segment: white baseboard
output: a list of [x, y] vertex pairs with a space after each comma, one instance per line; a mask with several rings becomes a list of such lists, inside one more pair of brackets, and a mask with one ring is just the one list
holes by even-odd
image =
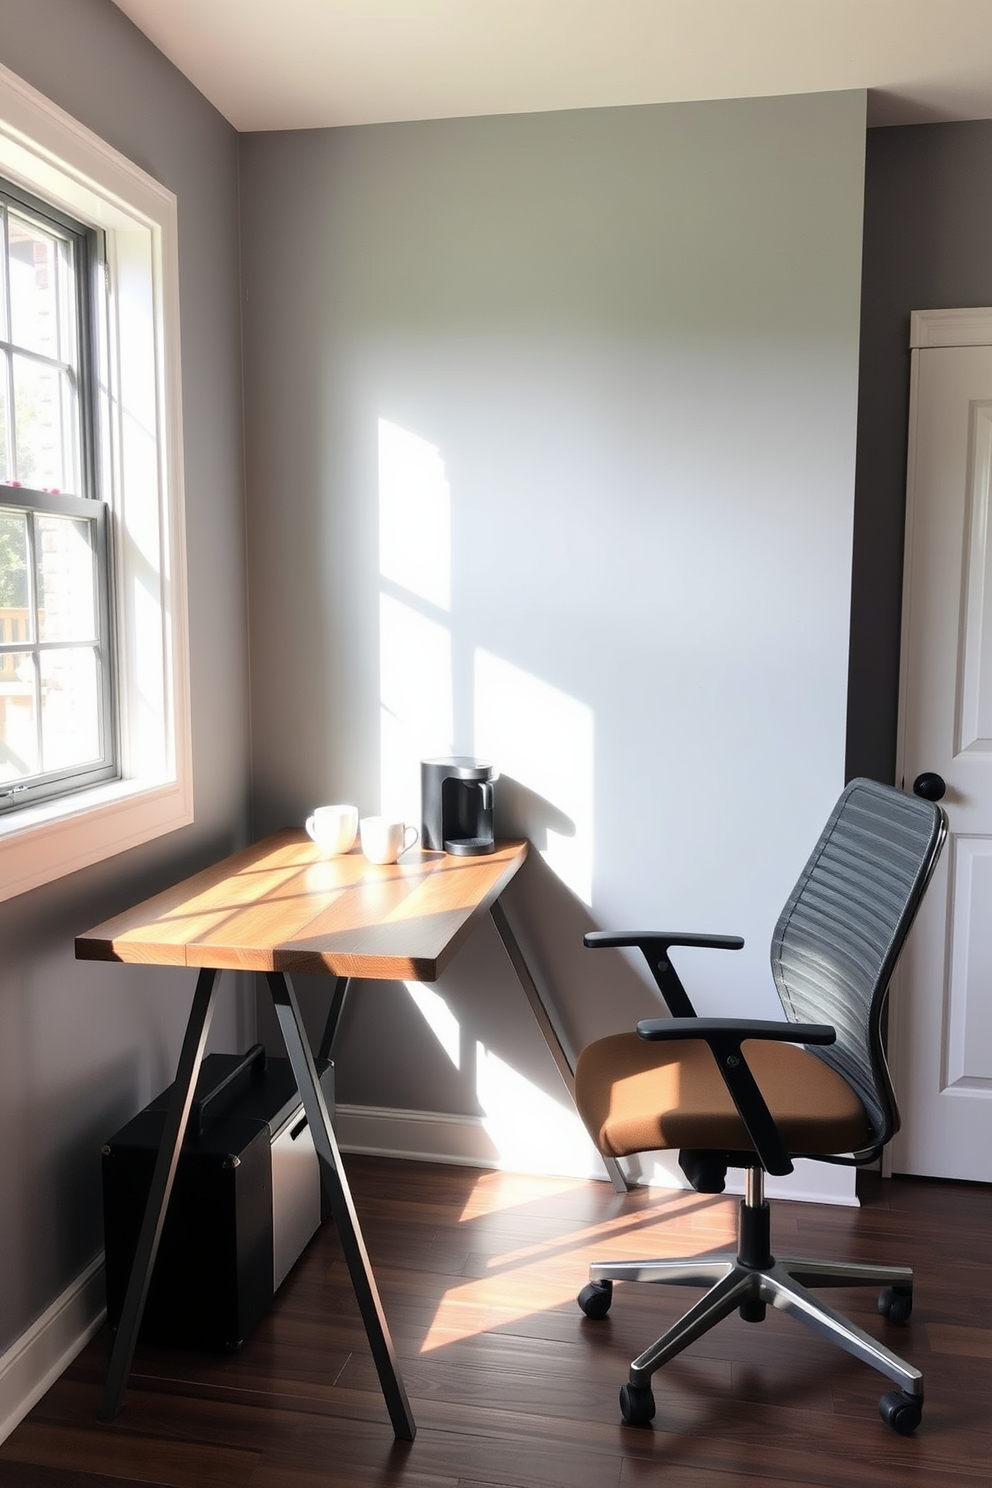
[[[346, 1104], [339, 1104], [335, 1107], [334, 1126], [339, 1145], [344, 1152], [494, 1169], [511, 1166], [503, 1162], [480, 1117]], [[603, 1178], [605, 1170], [592, 1152], [581, 1173], [568, 1172], [566, 1176]], [[561, 1174], [563, 1165], [556, 1166], [550, 1154], [544, 1154], [549, 1165], [542, 1165], [540, 1171], [556, 1175]], [[535, 1160], [542, 1157], [535, 1143]]]
[[[344, 1152], [518, 1171], [523, 1168], [518, 1150], [511, 1160], [503, 1161], [480, 1117], [338, 1104], [334, 1123], [339, 1145]], [[786, 1178], [766, 1180], [766, 1193], [770, 1197], [844, 1205], [857, 1205], [853, 1169], [798, 1159], [795, 1173]], [[534, 1134], [531, 1163], [526, 1170], [550, 1175], [607, 1180], [606, 1171], [590, 1142], [587, 1155], [572, 1149], [564, 1160], [551, 1142], [542, 1146], [540, 1132]], [[688, 1186], [678, 1166], [676, 1152], [652, 1154], [625, 1164], [637, 1183], [677, 1190]], [[728, 1174], [728, 1193], [743, 1192], [739, 1173]]]
[[104, 1262], [101, 1254], [86, 1268], [0, 1358], [0, 1442], [4, 1441], [100, 1328], [105, 1318]]

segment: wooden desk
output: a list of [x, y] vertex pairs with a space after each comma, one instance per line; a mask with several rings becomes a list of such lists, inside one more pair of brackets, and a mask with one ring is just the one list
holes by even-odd
[[[229, 968], [265, 973], [317, 1151], [322, 1175], [396, 1437], [412, 1441], [416, 1429], [397, 1362], [289, 973], [326, 973], [336, 978], [318, 1056], [329, 1057], [351, 978], [435, 981], [482, 912], [489, 911], [565, 1083], [571, 1091], [573, 1060], [567, 1055], [498, 900], [527, 857], [526, 841], [502, 843], [491, 856], [464, 858], [412, 849], [395, 865], [373, 866], [357, 850], [338, 858], [325, 858], [301, 830], [277, 833], [76, 938], [77, 958], [200, 969], [170, 1105], [100, 1409], [101, 1417], [112, 1420], [121, 1410], [145, 1300], [215, 1002], [219, 970]], [[616, 1186], [625, 1186], [618, 1169], [610, 1168]]]

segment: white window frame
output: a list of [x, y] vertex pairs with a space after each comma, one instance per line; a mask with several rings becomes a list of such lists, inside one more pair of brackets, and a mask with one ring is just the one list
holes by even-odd
[[110, 328], [102, 351], [100, 413], [104, 491], [111, 513], [121, 777], [115, 780], [12, 812], [0, 819], [0, 901], [83, 868], [192, 822], [193, 810], [181, 411], [177, 211], [176, 196], [12, 73], [0, 65], [0, 174], [106, 234]]

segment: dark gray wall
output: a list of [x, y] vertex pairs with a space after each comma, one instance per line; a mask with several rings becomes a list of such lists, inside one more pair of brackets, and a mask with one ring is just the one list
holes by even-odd
[[891, 781], [895, 766], [909, 383], [909, 317], [912, 310], [990, 305], [992, 298], [992, 121], [871, 130], [867, 135], [864, 249], [847, 771]]
[[[496, 759], [503, 823], [540, 847], [511, 898], [577, 1045], [652, 1004], [639, 979], [582, 955], [581, 930], [593, 923], [670, 921], [746, 935], [748, 950], [701, 967], [711, 1010], [739, 998], [741, 985], [771, 999], [766, 948], [776, 913], [843, 780], [864, 152], [864, 95], [836, 94], [428, 122], [243, 137], [241, 155], [254, 774], [261, 828], [299, 820], [321, 799], [419, 816], [417, 758], [453, 749]], [[556, 1098], [562, 1091], [532, 1024], [509, 1021], [520, 1000], [496, 945], [480, 942], [439, 987], [462, 1048], [453, 1064], [402, 990], [364, 988], [345, 1035], [339, 1083], [344, 1101], [487, 1115], [489, 1055]], [[411, 517], [406, 554], [379, 546], [384, 494], [400, 447]]]
[[[190, 616], [195, 825], [0, 906], [0, 1257], [0, 1353], [102, 1249], [99, 1145], [152, 1094], [171, 1078], [190, 996], [175, 973], [74, 962], [73, 935], [243, 842], [247, 833], [248, 771], [244, 536], [238, 281], [237, 138], [233, 130], [108, 0], [0, 0], [0, 61], [178, 194], [184, 436]], [[244, 995], [233, 993], [219, 1024], [217, 1040], [243, 1037]]]

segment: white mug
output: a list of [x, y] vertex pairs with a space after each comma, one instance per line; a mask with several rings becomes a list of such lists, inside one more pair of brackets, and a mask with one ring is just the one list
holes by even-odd
[[362, 818], [360, 830], [362, 852], [369, 861], [380, 864], [394, 863], [400, 855], [417, 842], [419, 833], [416, 827], [381, 816]]
[[317, 807], [307, 819], [305, 825], [306, 832], [324, 853], [334, 855], [347, 853], [355, 843], [358, 825], [358, 811], [356, 806], [345, 804], [335, 804]]

